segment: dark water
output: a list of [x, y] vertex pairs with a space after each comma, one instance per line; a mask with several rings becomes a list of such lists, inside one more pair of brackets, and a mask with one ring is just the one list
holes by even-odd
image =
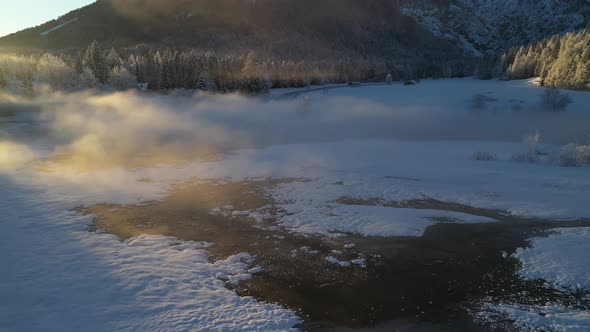
[[[215, 242], [210, 249], [212, 261], [243, 251], [251, 253], [266, 271], [239, 285], [235, 290], [241, 295], [251, 295], [261, 300], [281, 304], [298, 312], [305, 321], [301, 327], [310, 331], [492, 331], [490, 327], [476, 324], [468, 313], [482, 300], [500, 301], [505, 303], [542, 304], [552, 301], [590, 310], [590, 304], [586, 293], [573, 291], [559, 291], [551, 288], [542, 281], [525, 281], [518, 276], [519, 261], [508, 257], [518, 249], [527, 246], [529, 237], [544, 235], [559, 227], [590, 226], [590, 220], [570, 222], [512, 218], [498, 211], [480, 209], [430, 200], [387, 203], [392, 206], [444, 209], [494, 217], [501, 222], [485, 224], [437, 224], [428, 228], [423, 237], [363, 237], [352, 235], [334, 239], [296, 235], [274, 226], [273, 222], [257, 224], [244, 217], [210, 216], [210, 209], [232, 203], [236, 210], [249, 210], [272, 203], [263, 193], [265, 188], [276, 185], [274, 181], [220, 185], [200, 184], [181, 187], [163, 201], [143, 206], [97, 206], [86, 211], [99, 215], [96, 227], [126, 238], [141, 234], [159, 234], [176, 236], [181, 239]], [[368, 267], [342, 267], [326, 262], [324, 258], [334, 249], [343, 250], [338, 259], [347, 260], [364, 257]], [[373, 205], [377, 200], [358, 201], [342, 198], [339, 203]], [[315, 254], [303, 252], [301, 246], [307, 246], [319, 252]], [[512, 330], [508, 322], [494, 331]], [[345, 243], [356, 243], [356, 248], [344, 249]]]
[[561, 292], [550, 288], [541, 281], [525, 281], [518, 277], [518, 262], [514, 259], [505, 257], [520, 247], [527, 247], [527, 237], [541, 235], [555, 227], [562, 227], [564, 223], [537, 222], [533, 221], [475, 225], [441, 224], [430, 227], [422, 238], [348, 238], [357, 244], [356, 251], [378, 255], [369, 255], [367, 273], [361, 277], [348, 275], [345, 268], [334, 274], [331, 280], [317, 280], [313, 273], [306, 273], [307, 266], [286, 267], [289, 272], [282, 271], [278, 273], [272, 270], [246, 284], [242, 293], [252, 295], [268, 301], [281, 303], [300, 310], [306, 319], [305, 330], [329, 331], [336, 329], [373, 327], [377, 330], [401, 330], [408, 328], [427, 331], [450, 330], [486, 330], [485, 326], [477, 326], [468, 315], [469, 307], [490, 296], [493, 300], [532, 304], [544, 304], [549, 300], [574, 305], [590, 305], [582, 303], [583, 294]]

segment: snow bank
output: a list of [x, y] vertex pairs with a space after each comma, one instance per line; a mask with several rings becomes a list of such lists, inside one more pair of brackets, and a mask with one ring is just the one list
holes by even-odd
[[478, 314], [478, 318], [483, 322], [487, 322], [493, 325], [497, 322], [503, 322], [512, 321], [519, 331], [528, 332], [544, 331], [585, 332], [590, 330], [590, 312], [586, 311], [569, 308], [558, 305], [534, 306], [510, 305], [504, 304], [502, 305], [486, 305], [483, 312]]
[[513, 255], [522, 262], [522, 268], [520, 272], [523, 277], [531, 279], [543, 279], [557, 286], [590, 289], [590, 259], [588, 255], [590, 252], [590, 228], [563, 228], [554, 231], [557, 232], [547, 237], [532, 239], [532, 248], [521, 248]]
[[287, 204], [281, 205], [288, 213], [278, 220], [282, 225], [294, 231], [302, 233], [332, 235], [336, 232], [354, 233], [367, 236], [422, 236], [427, 227], [437, 223], [436, 218], [448, 218], [448, 222], [465, 223], [482, 223], [495, 221], [494, 219], [458, 213], [437, 210], [393, 208], [376, 206], [355, 206], [335, 204], [331, 204], [324, 201], [314, 202], [312, 204], [301, 196], [295, 204]]
[[213, 264], [209, 263], [206, 248], [212, 244], [195, 242], [180, 242], [173, 238], [160, 236], [143, 236], [122, 242], [112, 235], [91, 233], [86, 230], [93, 217], [85, 217], [68, 210], [80, 204], [78, 200], [46, 188], [19, 186], [3, 175], [0, 179], [0, 242], [2, 272], [0, 276], [0, 327], [12, 331], [111, 331], [132, 330], [155, 331], [159, 330], [176, 331], [196, 330], [219, 331], [287, 331], [300, 321], [295, 314], [276, 305], [261, 303], [250, 297], [240, 297], [225, 287], [225, 283], [215, 276], [222, 274], [227, 275], [230, 283], [242, 280], [259, 270], [248, 271], [248, 255], [241, 254]]
[[[590, 266], [588, 256], [590, 249], [590, 228], [565, 228], [556, 230], [554, 234], [547, 237], [533, 238], [532, 247], [518, 249], [514, 256], [522, 262], [520, 273], [526, 279], [543, 279], [558, 288], [590, 289]], [[508, 320], [512, 321], [523, 331], [590, 331], [590, 311], [567, 307], [560, 304], [547, 303], [543, 306], [536, 306], [517, 304], [486, 304], [477, 315], [480, 320], [493, 324]]]

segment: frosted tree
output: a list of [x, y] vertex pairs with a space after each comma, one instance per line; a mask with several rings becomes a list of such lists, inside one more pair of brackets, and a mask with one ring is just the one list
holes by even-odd
[[125, 90], [131, 88], [137, 84], [136, 78], [125, 68], [121, 66], [115, 66], [111, 71], [110, 78], [110, 82], [112, 86], [119, 90]]
[[387, 73], [386, 80], [387, 84], [392, 84], [393, 80], [393, 77], [391, 73], [389, 73], [388, 75]]
[[216, 91], [217, 89], [215, 82], [207, 71], [203, 69], [197, 74], [196, 83], [196, 88], [202, 90]]
[[549, 71], [545, 81], [548, 85], [562, 87], [571, 88], [576, 87], [572, 83], [572, 79], [575, 75], [576, 61], [576, 50], [573, 46], [574, 41], [571, 39], [571, 35], [567, 34], [564, 38], [558, 57], [554, 64]]
[[106, 61], [108, 66], [111, 70], [117, 66], [121, 66], [123, 63], [123, 61], [121, 57], [117, 51], [113, 48], [111, 48], [108, 52], [106, 56]]
[[581, 55], [578, 62], [574, 79], [574, 81], [576, 84], [576, 88], [585, 89], [590, 89], [590, 45], [586, 45], [584, 50]]
[[77, 74], [82, 74], [82, 73], [84, 70], [84, 59], [83, 55], [79, 52], [73, 57], [73, 62], [74, 70], [75, 70]]
[[258, 60], [253, 52], [250, 52], [247, 57], [242, 70], [242, 78], [240, 86], [240, 92], [253, 95], [260, 95], [267, 94], [269, 89], [267, 84], [258, 71]]
[[101, 84], [106, 84], [108, 81], [108, 76], [109, 72], [108, 65], [104, 56], [99, 48], [98, 42], [94, 41], [87, 49], [84, 56], [84, 65], [89, 68]]
[[49, 85], [53, 90], [73, 88], [75, 84], [77, 76], [74, 69], [67, 65], [62, 58], [49, 54], [44, 54], [40, 59], [37, 68], [37, 76], [40, 81]]
[[34, 87], [33, 76], [32, 72], [27, 72], [23, 78], [21, 85], [22, 91], [25, 96], [29, 97], [33, 97], [34, 95]]
[[99, 84], [98, 80], [94, 75], [92, 71], [88, 67], [84, 67], [82, 73], [80, 74], [78, 79], [79, 87], [84, 88], [90, 89], [95, 87]]
[[6, 73], [4, 69], [2, 68], [0, 68], [0, 90], [6, 89], [8, 85], [8, 81]]

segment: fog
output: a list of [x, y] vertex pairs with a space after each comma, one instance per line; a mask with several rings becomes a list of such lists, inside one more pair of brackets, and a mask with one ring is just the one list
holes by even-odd
[[41, 159], [47, 164], [61, 164], [76, 169], [116, 166], [135, 167], [195, 158], [210, 160], [221, 154], [235, 149], [261, 147], [270, 145], [367, 139], [449, 140], [487, 140], [520, 141], [527, 132], [540, 129], [545, 143], [564, 144], [588, 139], [590, 117], [580, 113], [504, 112], [475, 112], [392, 105], [363, 98], [328, 96], [303, 97], [288, 100], [251, 98], [235, 95], [203, 95], [185, 96], [146, 94], [135, 92], [110, 93], [86, 91], [72, 94], [48, 94], [32, 99], [3, 95], [0, 99], [0, 165], [7, 168], [31, 159]]

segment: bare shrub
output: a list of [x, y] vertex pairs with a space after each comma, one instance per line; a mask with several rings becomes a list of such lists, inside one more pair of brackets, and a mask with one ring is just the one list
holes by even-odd
[[535, 162], [538, 158], [539, 153], [538, 151], [538, 147], [541, 142], [541, 134], [539, 130], [535, 130], [530, 133], [524, 136], [523, 138], [524, 152], [520, 154], [513, 156], [513, 159], [517, 161], [530, 162]]
[[541, 106], [543, 110], [553, 112], [564, 112], [567, 108], [573, 101], [570, 95], [559, 90], [555, 88], [546, 89], [541, 96]]
[[388, 74], [386, 77], [386, 83], [388, 84], [392, 84], [393, 80], [393, 78], [391, 74]]
[[590, 145], [582, 145], [577, 147], [577, 154], [580, 162], [584, 165], [590, 165]]
[[572, 143], [562, 147], [559, 158], [560, 165], [564, 167], [576, 167], [586, 165], [590, 165], [590, 145], [580, 145]]

